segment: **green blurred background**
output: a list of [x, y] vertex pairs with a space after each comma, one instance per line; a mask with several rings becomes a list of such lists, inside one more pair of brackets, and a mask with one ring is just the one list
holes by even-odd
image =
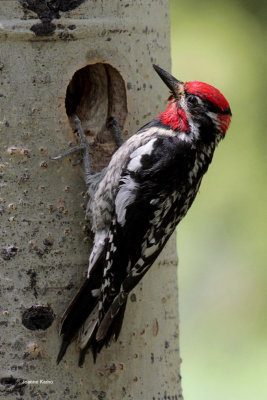
[[180, 319], [183, 391], [185, 400], [267, 400], [267, 395], [267, 300], [267, 275], [265, 257], [267, 244], [266, 239], [266, 200], [267, 196], [266, 179], [266, 129], [267, 121], [265, 76], [266, 66], [265, 48], [266, 34], [266, 1], [224, 1], [170, 0], [173, 73], [180, 80], [197, 80], [209, 83], [220, 89], [230, 103], [233, 115], [232, 123], [224, 141], [216, 151], [213, 163], [204, 179], [196, 201], [178, 230]]

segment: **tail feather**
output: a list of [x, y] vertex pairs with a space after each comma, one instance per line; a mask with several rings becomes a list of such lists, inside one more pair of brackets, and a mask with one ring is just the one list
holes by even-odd
[[88, 349], [86, 348], [80, 351], [80, 352], [78, 364], [79, 367], [82, 367], [84, 363], [86, 354]]
[[92, 338], [98, 323], [98, 304], [97, 304], [82, 326], [79, 331], [78, 338], [78, 345], [81, 350], [83, 350], [88, 344], [91, 338]]
[[110, 328], [111, 329], [112, 327], [112, 336], [113, 336], [115, 341], [117, 341], [118, 338], [121, 330], [124, 317], [125, 309], [126, 309], [127, 299], [124, 304], [121, 307], [121, 308], [113, 322], [113, 323]]
[[57, 364], [59, 364], [62, 359], [63, 358], [70, 343], [70, 341], [66, 340], [63, 339], [61, 345], [57, 358]]
[[[114, 321], [114, 319], [120, 311], [124, 305], [126, 303], [128, 294], [126, 292], [122, 291], [116, 296], [104, 317], [101, 322], [96, 334], [96, 340], [99, 341], [104, 340], [106, 337], [108, 332], [111, 325]], [[124, 310], [123, 313], [124, 315]]]
[[97, 298], [93, 297], [92, 291], [95, 287], [89, 279], [86, 279], [82, 286], [72, 301], [63, 315], [61, 321], [60, 333], [63, 337], [61, 347], [57, 359], [57, 363], [59, 363], [63, 357], [69, 345], [76, 336], [80, 328], [95, 307], [97, 302]]
[[107, 346], [112, 338], [117, 340], [121, 330], [127, 299], [127, 292], [121, 292], [115, 298], [101, 321], [99, 323], [99, 298], [93, 296], [95, 285], [92, 287], [91, 278], [86, 280], [63, 315], [62, 319], [60, 332], [63, 336], [62, 342], [57, 359], [57, 364], [61, 361], [69, 345], [77, 335], [78, 345], [80, 349], [79, 366], [83, 365], [88, 348], [91, 348], [93, 355], [95, 361], [103, 346]]
[[73, 330], [77, 331], [77, 330], [88, 316], [91, 312], [95, 305], [97, 299], [92, 296], [92, 292], [93, 288], [90, 279], [86, 279], [81, 287], [75, 296], [62, 316], [61, 321], [60, 334], [62, 335], [66, 334], [70, 335]]
[[[97, 342], [96, 338], [97, 324], [95, 327], [94, 331], [92, 331], [90, 338], [86, 345], [82, 349], [80, 345], [81, 350], [79, 360], [79, 366], [82, 367], [84, 363], [86, 354], [90, 346], [92, 351], [94, 362], [96, 362], [97, 356], [100, 352], [104, 345], [108, 346], [113, 337], [116, 342], [121, 331], [127, 300], [121, 307], [115, 318], [113, 320], [103, 340]], [[82, 342], [85, 343], [85, 341]]]
[[96, 330], [94, 333], [94, 336], [92, 336], [91, 340], [87, 345], [87, 346], [80, 351], [79, 361], [78, 363], [79, 367], [82, 367], [84, 363], [86, 354], [87, 354], [89, 348], [91, 349], [93, 357], [94, 363], [96, 363], [97, 356], [101, 350], [103, 346], [104, 343], [100, 342], [98, 342], [95, 340], [95, 336]]

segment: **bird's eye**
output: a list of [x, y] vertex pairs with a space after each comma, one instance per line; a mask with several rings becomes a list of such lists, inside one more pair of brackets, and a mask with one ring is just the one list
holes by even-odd
[[187, 102], [192, 105], [194, 106], [198, 105], [198, 101], [196, 97], [192, 95], [189, 95], [187, 98]]

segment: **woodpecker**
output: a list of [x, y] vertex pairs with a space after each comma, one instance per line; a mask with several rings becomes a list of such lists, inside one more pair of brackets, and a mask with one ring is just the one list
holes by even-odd
[[[83, 364], [86, 352], [91, 348], [95, 360], [103, 346], [108, 344], [112, 338], [117, 340], [121, 329], [128, 296], [152, 265], [164, 247], [177, 225], [186, 214], [193, 202], [199, 189], [202, 179], [212, 160], [215, 148], [224, 137], [231, 120], [231, 112], [228, 101], [215, 87], [198, 81], [184, 82], [178, 80], [155, 64], [154, 69], [170, 90], [170, 95], [167, 109], [143, 127], [119, 147], [112, 157], [108, 166], [99, 173], [92, 173], [90, 168], [89, 145], [77, 115], [72, 116], [82, 143], [53, 159], [57, 159], [78, 150], [84, 150], [85, 177], [88, 197], [86, 216], [90, 222], [94, 238], [94, 243], [89, 259], [88, 275], [82, 286], [62, 317], [60, 332], [63, 338], [57, 361], [59, 363], [73, 339], [77, 337], [80, 354], [79, 365]], [[118, 125], [115, 120], [111, 118], [110, 125], [118, 144], [122, 143]]]

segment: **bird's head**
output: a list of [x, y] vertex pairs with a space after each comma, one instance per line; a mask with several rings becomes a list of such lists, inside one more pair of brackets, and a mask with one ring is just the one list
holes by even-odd
[[228, 102], [218, 89], [206, 83], [196, 81], [188, 82], [182, 82], [178, 80], [158, 66], [154, 64], [154, 68], [160, 77], [172, 92], [169, 98], [169, 104], [166, 110], [157, 117], [164, 124], [168, 126], [172, 129], [185, 134], [183, 138], [193, 138], [208, 142], [223, 138], [229, 126], [231, 119], [231, 111]]

